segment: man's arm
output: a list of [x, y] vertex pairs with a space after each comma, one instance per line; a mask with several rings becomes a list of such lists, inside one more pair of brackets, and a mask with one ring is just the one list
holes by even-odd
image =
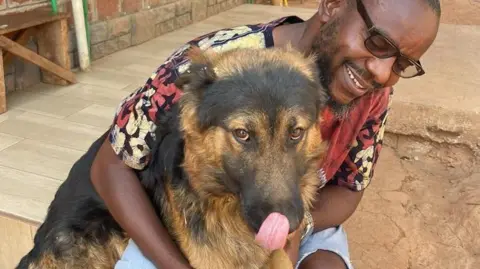
[[[316, 202], [313, 204], [314, 208], [311, 213], [314, 221], [314, 227], [313, 231], [314, 233], [343, 224], [355, 211], [363, 195], [363, 191], [353, 191], [341, 186], [333, 185], [327, 185], [318, 192]], [[292, 237], [290, 243], [285, 248], [286, 251], [293, 265], [298, 261], [302, 230], [298, 230]]]
[[111, 214], [119, 224], [129, 235], [142, 250], [145, 256], [149, 258], [158, 268], [191, 268], [188, 262], [181, 253], [171, 238], [161, 221], [157, 216], [152, 205], [139, 180], [131, 168], [124, 164], [115, 154], [110, 143], [107, 138], [101, 147], [93, 163], [91, 171], [91, 180], [96, 190], [104, 201]]
[[314, 204], [314, 209], [311, 213], [314, 220], [314, 232], [316, 232], [343, 224], [355, 211], [363, 195], [363, 191], [353, 191], [342, 186], [332, 185], [327, 185], [318, 192], [316, 200]]
[[373, 98], [372, 105], [369, 109], [369, 115], [356, 136], [356, 140], [353, 144], [343, 162], [326, 186], [318, 191], [314, 204], [314, 208], [311, 213], [314, 220], [314, 231], [316, 232], [343, 224], [356, 210], [363, 196], [364, 191], [369, 185], [374, 175], [374, 170], [378, 160], [383, 143], [383, 138], [393, 89], [387, 89], [383, 92], [380, 92]]

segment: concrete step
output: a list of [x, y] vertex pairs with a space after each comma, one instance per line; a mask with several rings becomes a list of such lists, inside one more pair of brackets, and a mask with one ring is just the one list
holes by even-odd
[[390, 116], [386, 131], [395, 134], [417, 136], [440, 143], [462, 144], [467, 146], [476, 153], [476, 157], [480, 156], [480, 75], [480, 54], [478, 50], [480, 42], [480, 25], [465, 25], [441, 24], [439, 33], [436, 40], [431, 48], [422, 59], [422, 64], [425, 68], [427, 74], [418, 78], [400, 80], [395, 89], [395, 93]]

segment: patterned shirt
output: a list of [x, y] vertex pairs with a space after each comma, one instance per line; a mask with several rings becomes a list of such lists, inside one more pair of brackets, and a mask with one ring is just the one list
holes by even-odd
[[[189, 61], [184, 53], [192, 46], [221, 52], [237, 48], [268, 48], [274, 46], [273, 29], [278, 26], [285, 24], [304, 22], [296, 16], [291, 16], [278, 19], [268, 23], [254, 24], [223, 29], [198, 37], [176, 50], [154, 73], [146, 82], [144, 86], [139, 88], [121, 102], [116, 112], [109, 137], [112, 146], [117, 155], [129, 166], [134, 169], [143, 169], [148, 164], [151, 148], [154, 144], [156, 127], [155, 120], [157, 113], [170, 108], [182, 95], [182, 91], [174, 85], [174, 80], [189, 67]], [[322, 185], [327, 183], [341, 185], [357, 191], [365, 189], [370, 183], [381, 147], [389, 105], [390, 95], [394, 92], [389, 88], [370, 93], [360, 98], [356, 105], [345, 119], [340, 120], [334, 117], [328, 107], [323, 113], [323, 120], [321, 124], [322, 138], [329, 141], [329, 147], [326, 160], [319, 165], [318, 175]]]

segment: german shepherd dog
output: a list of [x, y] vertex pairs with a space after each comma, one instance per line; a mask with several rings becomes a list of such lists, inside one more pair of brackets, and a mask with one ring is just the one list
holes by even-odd
[[[195, 269], [272, 268], [276, 255], [258, 242], [255, 237], [263, 237], [272, 242], [300, 228], [304, 223], [304, 213], [310, 209], [319, 184], [316, 171], [325, 151], [319, 126], [320, 112], [328, 101], [319, 81], [314, 56], [305, 56], [292, 48], [252, 49], [236, 49], [221, 54], [194, 48], [189, 54], [191, 66], [175, 83], [184, 91], [179, 103], [159, 116], [156, 141], [149, 167], [137, 173], [160, 217], [178, 246]], [[50, 268], [112, 268], [124, 251], [129, 237], [113, 218], [91, 183], [89, 172], [94, 158], [107, 134], [103, 134], [73, 166], [67, 179], [59, 188], [49, 208], [46, 218], [34, 237], [34, 248], [19, 262], [18, 269]], [[281, 261], [290, 269], [293, 265], [287, 258]], [[287, 222], [284, 235], [277, 230]]]

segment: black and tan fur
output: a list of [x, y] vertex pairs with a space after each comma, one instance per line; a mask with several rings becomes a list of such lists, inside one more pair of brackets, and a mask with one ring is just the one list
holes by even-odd
[[[313, 57], [305, 57], [292, 49], [273, 49], [263, 50], [241, 49], [219, 54], [193, 49], [190, 55], [192, 62], [190, 69], [175, 83], [186, 92], [173, 108], [159, 117], [156, 139], [149, 168], [137, 174], [168, 230], [194, 268], [222, 269], [235, 268], [267, 268], [269, 254], [254, 241], [254, 235], [270, 212], [280, 212], [289, 218], [291, 232], [302, 225], [304, 212], [311, 207], [317, 187], [317, 166], [324, 152], [319, 125], [319, 114], [327, 100], [320, 87]], [[21, 261], [17, 268], [112, 268], [125, 247], [128, 237], [113, 219], [91, 184], [89, 174], [91, 163], [105, 136], [95, 142], [89, 150], [73, 167], [68, 178], [59, 189], [49, 209], [47, 217], [35, 236], [35, 246]], [[238, 130], [246, 130], [249, 137], [245, 141], [245, 132]]]

